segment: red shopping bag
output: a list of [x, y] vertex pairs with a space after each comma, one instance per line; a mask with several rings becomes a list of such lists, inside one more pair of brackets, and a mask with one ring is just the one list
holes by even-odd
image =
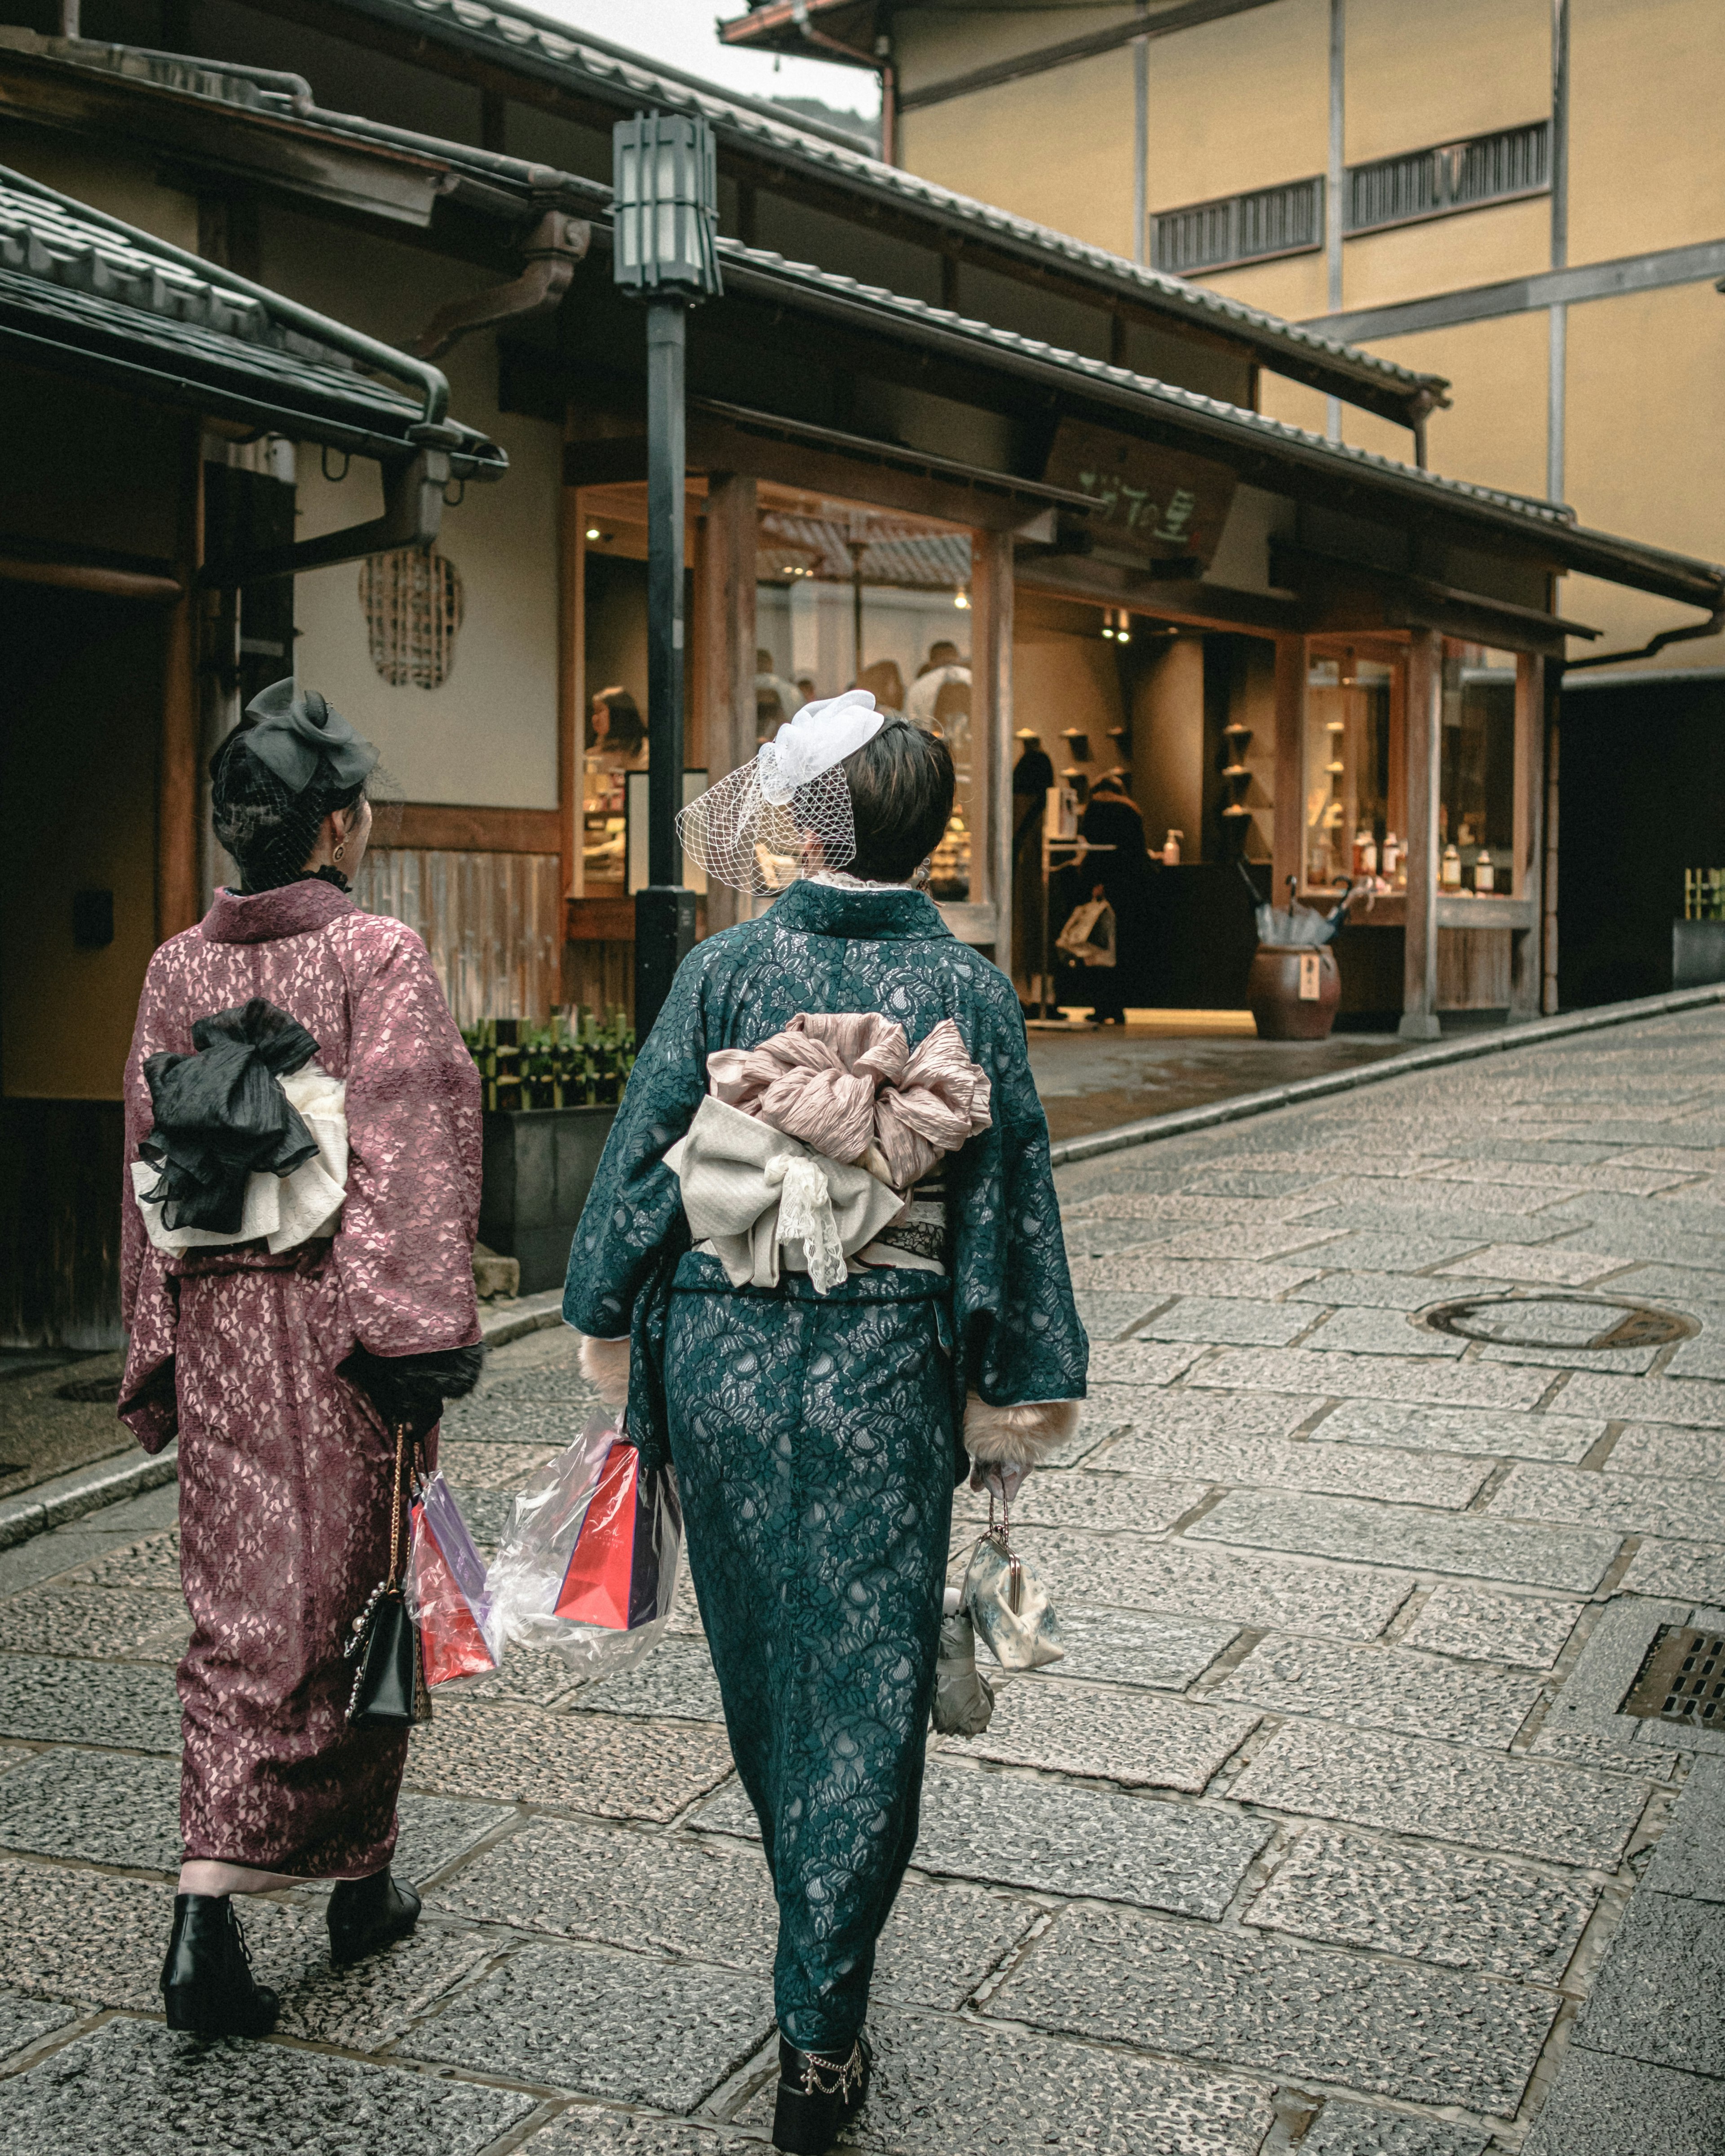
[[619, 1440], [610, 1446], [566, 1569], [553, 1612], [557, 1618], [618, 1631], [632, 1630], [666, 1614], [680, 1534], [680, 1509], [669, 1477], [642, 1468], [638, 1450]]
[[491, 1672], [498, 1664], [490, 1639], [490, 1611], [485, 1568], [465, 1522], [440, 1472], [433, 1474], [412, 1511], [413, 1537], [409, 1585], [409, 1605], [418, 1625], [425, 1681], [432, 1686]]

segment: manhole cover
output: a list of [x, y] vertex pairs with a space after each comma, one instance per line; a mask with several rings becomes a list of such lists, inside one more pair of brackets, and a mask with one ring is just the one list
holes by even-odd
[[117, 1404], [120, 1395], [120, 1379], [114, 1378], [71, 1382], [57, 1389], [56, 1397], [61, 1399], [85, 1404]]
[[1543, 1295], [1523, 1297], [1481, 1297], [1445, 1303], [1422, 1312], [1422, 1322], [1430, 1328], [1454, 1336], [1502, 1345], [1594, 1351], [1660, 1346], [1685, 1337], [1697, 1329], [1692, 1321], [1673, 1313], [1632, 1302], [1598, 1296]]
[[1680, 1627], [1661, 1626], [1655, 1635], [1637, 1679], [1620, 1712], [1636, 1717], [1725, 1728], [1725, 1635], [1700, 1632]]

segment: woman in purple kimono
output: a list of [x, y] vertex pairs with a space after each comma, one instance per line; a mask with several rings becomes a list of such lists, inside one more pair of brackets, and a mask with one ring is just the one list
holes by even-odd
[[332, 1960], [344, 1966], [412, 1929], [419, 1900], [389, 1875], [407, 1730], [349, 1723], [353, 1671], [342, 1646], [390, 1563], [397, 1430], [429, 1435], [446, 1399], [472, 1389], [482, 1355], [470, 1261], [480, 1195], [478, 1081], [419, 937], [395, 920], [362, 913], [348, 893], [371, 829], [364, 786], [377, 755], [320, 696], [284, 681], [259, 696], [211, 762], [215, 834], [241, 869], [240, 889], [219, 891], [204, 921], [157, 950], [147, 973], [127, 1069], [122, 1309], [131, 1337], [120, 1414], [150, 1452], [178, 1435], [182, 1578], [194, 1627], [177, 1681], [183, 1709], [182, 1867], [162, 1986], [169, 2025], [206, 2034], [263, 2034], [280, 2002], [252, 1978], [229, 1896], [312, 1880], [336, 1881], [327, 1907]]

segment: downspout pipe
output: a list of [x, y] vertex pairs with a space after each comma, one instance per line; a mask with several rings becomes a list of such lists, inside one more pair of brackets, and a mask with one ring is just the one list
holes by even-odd
[[1594, 654], [1566, 662], [1564, 674], [1595, 667], [1625, 664], [1651, 657], [1673, 643], [1710, 637], [1725, 631], [1725, 599], [1704, 621], [1661, 632], [1637, 649]]

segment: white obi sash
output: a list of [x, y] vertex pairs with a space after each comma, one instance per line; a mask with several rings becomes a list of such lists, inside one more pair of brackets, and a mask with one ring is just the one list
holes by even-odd
[[141, 1193], [159, 1178], [159, 1168], [141, 1158], [130, 1165], [134, 1194], [152, 1245], [170, 1253], [263, 1240], [273, 1255], [336, 1230], [345, 1200], [348, 1156], [344, 1081], [331, 1077], [314, 1060], [278, 1082], [319, 1149], [285, 1178], [256, 1171], [247, 1178], [240, 1226], [233, 1232], [164, 1225], [162, 1204], [146, 1202]]

